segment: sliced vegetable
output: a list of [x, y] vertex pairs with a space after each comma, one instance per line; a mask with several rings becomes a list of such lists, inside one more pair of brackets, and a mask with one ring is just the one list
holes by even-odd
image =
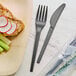
[[17, 27], [16, 23], [11, 22], [12, 26], [12, 28], [7, 32], [5, 33], [9, 35], [14, 33], [15, 32]]
[[11, 41], [7, 38], [1, 34], [0, 35], [0, 39], [6, 43], [8, 45], [12, 44], [11, 43]]
[[9, 50], [9, 46], [7, 44], [0, 40], [0, 46], [6, 50], [7, 52]]
[[0, 49], [0, 53], [4, 51], [4, 50], [1, 46]]
[[2, 27], [0, 28], [0, 32], [5, 33], [9, 31], [12, 27], [12, 26], [10, 22], [8, 22], [8, 25], [4, 27]]
[[3, 27], [7, 26], [8, 23], [8, 19], [4, 16], [0, 16], [0, 27]]

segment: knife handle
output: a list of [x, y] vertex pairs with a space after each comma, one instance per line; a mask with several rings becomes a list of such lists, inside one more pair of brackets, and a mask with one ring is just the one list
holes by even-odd
[[33, 70], [35, 62], [37, 52], [38, 44], [39, 44], [40, 32], [36, 32], [36, 34], [34, 46], [32, 58], [31, 65], [30, 72], [33, 72]]
[[63, 59], [59, 59], [54, 66], [46, 75], [47, 76], [51, 75], [58, 67], [63, 61]]
[[41, 60], [46, 48], [51, 36], [53, 31], [54, 30], [50, 27], [45, 40], [43, 45], [41, 51], [37, 60], [37, 63], [40, 63]]

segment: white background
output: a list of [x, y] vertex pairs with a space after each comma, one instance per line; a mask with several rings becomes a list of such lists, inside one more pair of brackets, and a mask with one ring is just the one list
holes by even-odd
[[[32, 21], [31, 28], [29, 36], [29, 42], [28, 42], [24, 58], [24, 60], [19, 70], [16, 75], [17, 76], [44, 76], [44, 75], [50, 68], [56, 59], [58, 54], [62, 51], [63, 51], [63, 49], [68, 42], [69, 44], [70, 40], [71, 40], [75, 37], [76, 33], [76, 0], [33, 0], [33, 12]], [[47, 23], [41, 34], [39, 46], [37, 54], [37, 59], [40, 52], [42, 46], [48, 30], [50, 26], [50, 22], [49, 22], [51, 17], [53, 13], [62, 3], [66, 3], [66, 7], [63, 12], [58, 22], [57, 23], [56, 27], [51, 38], [46, 50], [46, 52], [45, 52], [41, 62], [40, 64], [35, 63], [34, 72], [32, 73], [30, 73], [30, 67], [31, 61], [33, 50], [34, 41], [35, 33], [35, 18], [37, 9], [39, 4], [46, 5], [48, 5], [49, 9], [48, 10], [48, 16]], [[74, 72], [69, 75], [70, 76], [75, 76]], [[47, 65], [48, 63], [48, 67]]]

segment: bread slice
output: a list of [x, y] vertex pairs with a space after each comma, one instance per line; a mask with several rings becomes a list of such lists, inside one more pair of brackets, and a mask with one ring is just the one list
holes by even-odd
[[19, 34], [24, 28], [24, 26], [23, 22], [15, 18], [12, 14], [8, 9], [4, 7], [0, 4], [0, 15], [3, 15], [7, 17], [9, 21], [11, 21], [17, 24], [17, 28], [15, 32], [12, 34], [10, 35], [6, 35], [8, 34], [3, 33], [4, 36], [15, 36]]

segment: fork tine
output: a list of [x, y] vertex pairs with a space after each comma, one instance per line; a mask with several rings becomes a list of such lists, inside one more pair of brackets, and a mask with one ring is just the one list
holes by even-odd
[[39, 20], [41, 20], [42, 12], [42, 7], [44, 6], [41, 5], [39, 17]]
[[36, 17], [36, 20], [39, 20], [39, 15], [40, 5], [39, 5]]
[[44, 21], [46, 22], [47, 18], [48, 8], [48, 6], [46, 6], [46, 9]]
[[42, 21], [44, 21], [44, 17], [45, 9], [45, 5], [43, 9]]

